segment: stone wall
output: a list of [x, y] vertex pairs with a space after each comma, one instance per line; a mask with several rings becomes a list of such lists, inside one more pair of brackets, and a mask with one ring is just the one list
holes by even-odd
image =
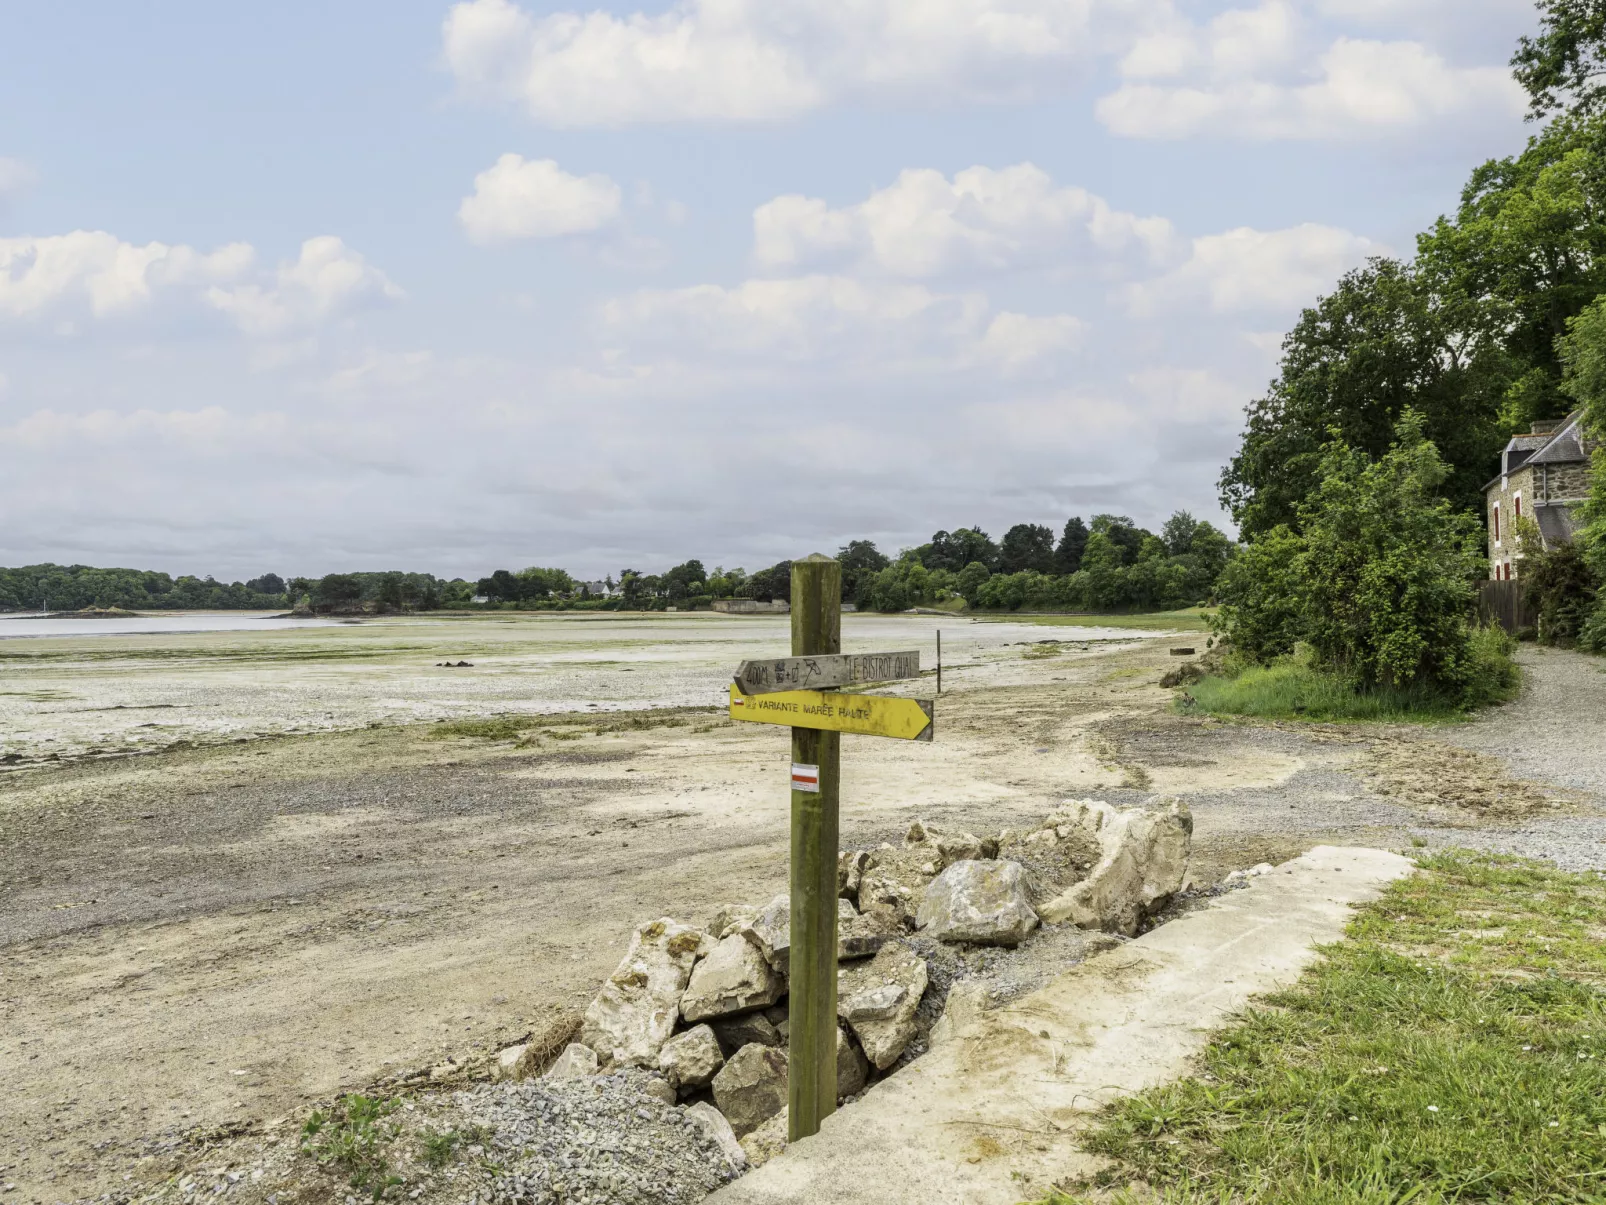
[[[1516, 556], [1515, 526], [1518, 495], [1522, 500], [1522, 515], [1532, 519], [1532, 506], [1536, 498], [1534, 469], [1524, 466], [1497, 481], [1486, 493], [1486, 521], [1491, 578], [1502, 579], [1508, 576], [1512, 579], [1519, 577], [1519, 562]], [[1499, 506], [1498, 539], [1496, 535], [1495, 508], [1497, 502]]]

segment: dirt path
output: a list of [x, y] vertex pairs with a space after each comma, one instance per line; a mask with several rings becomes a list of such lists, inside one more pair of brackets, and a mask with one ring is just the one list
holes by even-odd
[[[285, 738], [16, 773], [0, 782], [0, 1064], [11, 1070], [0, 1112], [0, 1200], [55, 1201], [131, 1188], [163, 1177], [199, 1135], [303, 1110], [308, 1102], [393, 1072], [507, 1044], [557, 1009], [581, 1005], [616, 963], [632, 925], [659, 913], [699, 920], [727, 901], [762, 900], [785, 888], [786, 827], [785, 730], [729, 723], [714, 712], [659, 713], [656, 728], [593, 715], [526, 741], [442, 738], [430, 724]], [[948, 675], [933, 745], [849, 738], [844, 762], [844, 841], [859, 845], [899, 836], [915, 815], [991, 830], [1038, 816], [1066, 796], [1137, 802], [1163, 791], [1185, 794], [1196, 812], [1198, 880], [1328, 841], [1399, 847], [1420, 831], [1459, 833], [1486, 823], [1474, 812], [1382, 796], [1366, 776], [1375, 735], [1230, 725], [1174, 715], [1157, 679], [1172, 664], [1163, 637], [1114, 648], [1010, 649]], [[1436, 737], [1386, 736], [1430, 752], [1450, 748]]]

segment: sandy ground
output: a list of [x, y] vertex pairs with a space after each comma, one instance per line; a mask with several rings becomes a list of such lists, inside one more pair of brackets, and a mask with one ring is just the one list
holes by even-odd
[[[0, 1096], [0, 1186], [0, 1201], [55, 1201], [132, 1188], [161, 1178], [210, 1134], [254, 1126], [384, 1075], [511, 1042], [560, 1008], [581, 1006], [616, 963], [634, 924], [660, 914], [700, 921], [725, 901], [763, 901], [785, 887], [788, 755], [784, 728], [733, 724], [704, 707], [630, 715], [577, 716], [522, 741], [451, 737], [432, 724], [387, 724], [351, 703], [348, 715], [379, 726], [24, 765], [0, 777], [0, 1055], [8, 1091]], [[935, 743], [845, 739], [843, 840], [855, 845], [896, 838], [916, 815], [989, 831], [1040, 815], [1063, 798], [1092, 795], [1122, 804], [1178, 792], [1195, 808], [1197, 881], [1327, 841], [1392, 847], [1506, 831], [1523, 822], [1467, 800], [1520, 798], [1527, 818], [1595, 815], [1599, 793], [1526, 788], [1496, 759], [1467, 762], [1443, 734], [1232, 725], [1173, 714], [1158, 681], [1180, 639], [1149, 635], [1115, 644], [1086, 643], [1089, 633], [1011, 625], [864, 619], [849, 634], [850, 647], [909, 647], [942, 625], [947, 669]], [[646, 621], [665, 688], [622, 687], [599, 702], [686, 702], [690, 682], [784, 637], [739, 620], [737, 633], [701, 627], [689, 653]], [[551, 710], [581, 687], [539, 688], [581, 671], [550, 668], [526, 647], [524, 671], [473, 668], [449, 680], [455, 707], [491, 712], [521, 689], [520, 710]], [[361, 698], [364, 669], [337, 657], [282, 689]], [[181, 667], [124, 656], [127, 678], [183, 694]], [[231, 690], [226, 669], [193, 655], [197, 697], [215, 701]], [[1403, 767], [1428, 766], [1452, 791], [1424, 801]], [[31, 664], [18, 691], [65, 672], [63, 659]], [[98, 703], [90, 657], [74, 688]], [[343, 628], [327, 648], [381, 637]], [[369, 695], [398, 698], [398, 669]], [[414, 666], [410, 681], [436, 681]]]

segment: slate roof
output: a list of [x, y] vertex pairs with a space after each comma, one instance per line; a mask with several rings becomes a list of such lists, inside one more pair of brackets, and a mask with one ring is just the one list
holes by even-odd
[[1579, 462], [1587, 459], [1580, 445], [1575, 428], [1569, 428], [1528, 459], [1529, 464], [1549, 464]]
[[1551, 548], [1570, 542], [1571, 532], [1568, 520], [1567, 508], [1553, 505], [1542, 505], [1533, 507], [1533, 513], [1541, 534], [1545, 547]]
[[1548, 433], [1515, 435], [1511, 438], [1502, 453], [1502, 470], [1484, 486], [1486, 492], [1505, 476], [1528, 464], [1552, 464], [1582, 462], [1589, 459], [1581, 444], [1580, 429], [1583, 412], [1580, 408], [1570, 414]]

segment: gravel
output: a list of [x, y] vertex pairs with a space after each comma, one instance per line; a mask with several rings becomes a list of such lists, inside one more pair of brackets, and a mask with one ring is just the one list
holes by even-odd
[[454, 1103], [468, 1121], [493, 1128], [490, 1157], [500, 1168], [490, 1186], [469, 1199], [472, 1205], [586, 1205], [690, 1205], [737, 1176], [718, 1146], [681, 1106], [666, 1106], [648, 1092], [649, 1074], [632, 1069], [580, 1080], [535, 1080], [484, 1086], [456, 1094]]

